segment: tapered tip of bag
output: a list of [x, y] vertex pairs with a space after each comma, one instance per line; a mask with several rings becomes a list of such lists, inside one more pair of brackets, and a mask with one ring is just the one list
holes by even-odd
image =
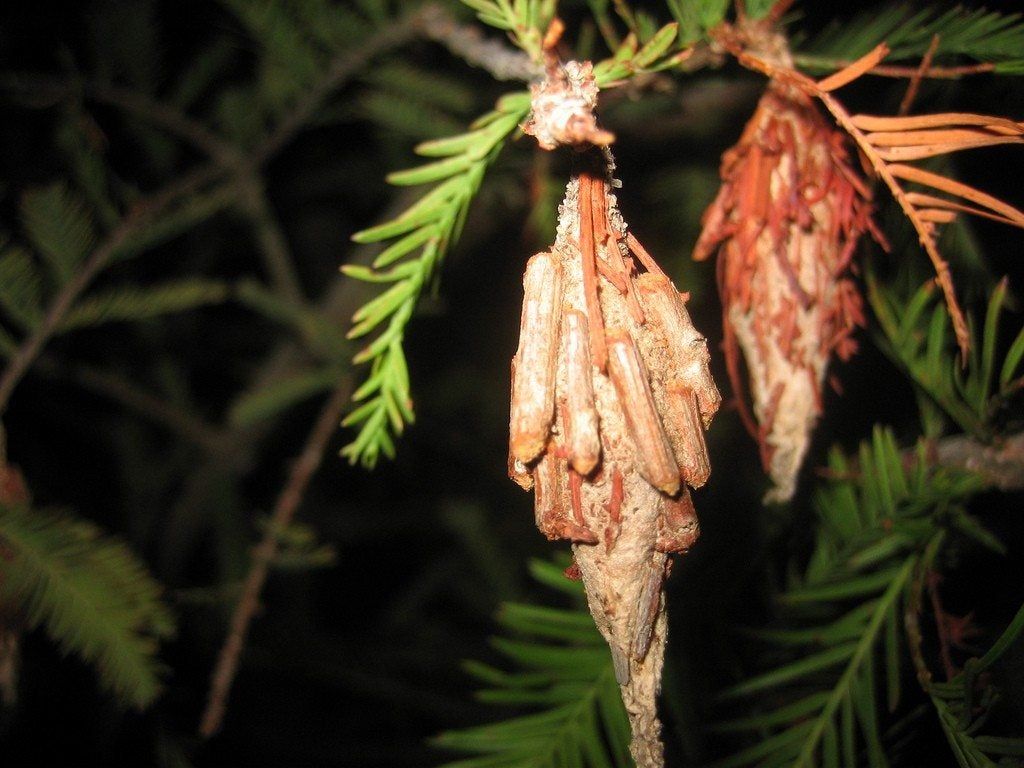
[[784, 484], [774, 487], [765, 494], [762, 500], [764, 504], [785, 504], [791, 501], [795, 493], [796, 487], [794, 482]]

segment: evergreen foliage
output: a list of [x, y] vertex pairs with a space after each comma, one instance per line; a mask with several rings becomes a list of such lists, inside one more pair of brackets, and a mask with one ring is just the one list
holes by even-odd
[[890, 431], [876, 428], [871, 443], [862, 443], [855, 464], [833, 450], [828, 468], [834, 480], [819, 488], [813, 502], [818, 523], [816, 543], [802, 577], [793, 578], [780, 593], [777, 625], [751, 633], [776, 649], [765, 656], [788, 660], [722, 692], [722, 700], [753, 699], [764, 702], [743, 719], [717, 725], [719, 732], [748, 731], [759, 734], [760, 742], [718, 764], [725, 767], [765, 763], [796, 766], [856, 764], [856, 755], [863, 749], [869, 765], [887, 765], [880, 724], [881, 705], [891, 712], [899, 705], [902, 693], [901, 619], [915, 570], [923, 553], [951, 530], [994, 547], [992, 537], [966, 514], [962, 504], [981, 488], [978, 481], [931, 468], [925, 444], [919, 443], [909, 463], [903, 458]]
[[582, 585], [567, 580], [558, 566], [535, 560], [530, 567], [535, 579], [573, 597], [574, 608], [559, 608], [513, 603], [502, 606], [496, 620], [512, 637], [493, 638], [492, 647], [520, 669], [510, 672], [478, 662], [467, 662], [464, 669], [487, 687], [476, 692], [477, 699], [488, 704], [538, 708], [541, 711], [478, 727], [443, 733], [434, 740], [436, 747], [481, 755], [446, 764], [446, 768], [482, 768], [486, 766], [536, 766], [540, 768], [564, 768], [572, 765], [593, 768], [629, 764], [629, 725], [621, 700], [607, 646], [584, 607]]
[[1024, 357], [1024, 328], [1014, 338], [1001, 362], [997, 362], [999, 320], [1007, 298], [1007, 284], [1005, 280], [998, 284], [989, 298], [980, 334], [975, 324], [971, 333], [971, 353], [965, 368], [960, 366], [951, 340], [952, 332], [946, 307], [935, 300], [933, 285], [927, 282], [909, 296], [903, 296], [896, 288], [885, 289], [869, 274], [868, 279], [869, 299], [878, 320], [880, 348], [904, 370], [917, 387], [924, 430], [930, 437], [944, 432], [943, 425], [936, 425], [933, 409], [937, 408], [963, 431], [985, 441], [991, 440], [998, 427], [997, 421], [1021, 386], [1021, 364]]
[[880, 41], [885, 41], [891, 50], [890, 60], [919, 60], [928, 49], [934, 36], [938, 36], [939, 43], [935, 53], [936, 61], [947, 61], [961, 57], [994, 64], [996, 73], [1024, 74], [1024, 17], [1019, 13], [1003, 14], [982, 9], [952, 8], [918, 8], [909, 4], [889, 4], [883, 8], [861, 13], [852, 20], [834, 24], [802, 50], [798, 62], [813, 68], [828, 67], [824, 60], [853, 60], [865, 54]]
[[[44, 508], [9, 502], [0, 481], [0, 701], [8, 691], [9, 636], [29, 649], [52, 645], [92, 666], [104, 694], [123, 708], [153, 708], [144, 721], [81, 716], [93, 699], [59, 710], [78, 762], [108, 762], [129, 741], [162, 767], [249, 761], [418, 765], [460, 754], [449, 766], [629, 766], [628, 731], [606, 646], [561, 567], [533, 560], [533, 578], [561, 595], [533, 602], [516, 577], [541, 543], [494, 459], [506, 418], [507, 334], [518, 318], [497, 303], [492, 274], [514, 283], [504, 265], [548, 241], [568, 164], [518, 140], [530, 106], [524, 86], [487, 85], [487, 62], [448, 45], [420, 3], [214, 0], [200, 3], [202, 24], [186, 21], [153, 0], [128, 4], [90, 0], [69, 16], [75, 34], [40, 23], [54, 39], [34, 52], [16, 37], [39, 34], [7, 16], [0, 26], [0, 101], [5, 107], [0, 227], [0, 471], [22, 463]], [[970, 357], [961, 365], [947, 307], [920, 271], [921, 255], [909, 239], [884, 258], [858, 253], [871, 316], [862, 339], [892, 363], [865, 397], [859, 358], [838, 372], [855, 393], [829, 402], [830, 432], [820, 437], [838, 446], [793, 506], [744, 517], [761, 492], [726, 413], [707, 438], [716, 471], [698, 503], [705, 532], [682, 576], [698, 586], [675, 616], [669, 663], [693, 668], [691, 689], [667, 677], [669, 749], [689, 765], [916, 765], [906, 733], [930, 723], [937, 753], [961, 766], [1014, 766], [1024, 753], [1024, 727], [1013, 705], [1024, 618], [1011, 560], [1021, 552], [1017, 496], [994, 491], [985, 475], [936, 466], [936, 447], [952, 435], [994, 452], [1020, 437], [1024, 360], [1017, 277], [992, 284], [1000, 233], [943, 224], [958, 295], [974, 300]], [[630, 220], [663, 240], [666, 269], [692, 292], [689, 307], [709, 332], [714, 325], [713, 275], [681, 262], [716, 183], [720, 156], [753, 108], [761, 81], [739, 74], [714, 37], [738, 6], [725, 0], [563, 0], [445, 0], [437, 6], [451, 29], [540, 71], [544, 34], [556, 14], [570, 21], [561, 52], [594, 59], [604, 121], [615, 131]], [[883, 64], [914, 69], [938, 36], [937, 66], [988, 66], [999, 78], [935, 81], [919, 99], [944, 110], [964, 95], [1018, 120], [1017, 76], [1024, 74], [1024, 21], [1019, 13], [941, 3], [876, 3], [854, 13], [800, 1], [783, 18], [798, 68], [812, 76], [837, 70], [885, 40], [892, 51]], [[234, 605], [261, 553], [252, 543], [272, 543], [263, 624], [247, 638], [239, 674], [250, 676], [221, 742], [200, 745], [189, 733]], [[963, 562], [1006, 565], [975, 638], [948, 651], [936, 582]], [[290, 482], [318, 445], [304, 434], [316, 408], [334, 430], [347, 399], [345, 458], [379, 473], [368, 478], [326, 453], [324, 480], [305, 495]], [[865, 77], [861, 109], [899, 100], [907, 81]], [[465, 707], [464, 681], [449, 682], [453, 659], [489, 655], [500, 663], [465, 662], [486, 708]], [[413, 399], [429, 402], [405, 460], [383, 467], [414, 418]], [[45, 763], [59, 740], [52, 722], [29, 710], [47, 733], [25, 732]], [[1000, 175], [1000, 166], [958, 157], [944, 176]], [[26, 663], [20, 688], [52, 694], [55, 684]], [[501, 635], [484, 651], [481, 627], [498, 601]], [[509, 222], [530, 210], [528, 232], [506, 247]], [[0, 703], [0, 752], [19, 737]], [[747, 17], [764, 18], [775, 3], [745, 0]], [[385, 176], [379, 169], [402, 167], [411, 148], [426, 162]], [[478, 312], [434, 300], [452, 289]], [[881, 392], [919, 408], [895, 415]], [[274, 510], [290, 505], [304, 522], [274, 520]], [[89, 728], [108, 751], [99, 755], [81, 734]], [[407, 345], [413, 322], [426, 342]]]
[[6, 610], [21, 613], [28, 628], [43, 627], [65, 653], [74, 653], [95, 666], [101, 683], [127, 705], [140, 708], [150, 705], [161, 691], [164, 668], [157, 658], [158, 641], [172, 636], [175, 622], [161, 600], [161, 590], [124, 543], [103, 536], [94, 525], [42, 510], [0, 505], [0, 543], [5, 551], [0, 559], [0, 597]]
[[427, 288], [453, 239], [457, 238], [464, 224], [469, 205], [480, 186], [486, 168], [494, 160], [508, 136], [526, 116], [529, 106], [528, 94], [518, 93], [502, 97], [495, 110], [480, 117], [466, 134], [420, 144], [416, 151], [425, 157], [440, 158], [423, 166], [390, 174], [387, 181], [400, 186], [438, 183], [435, 187], [395, 219], [353, 235], [355, 242], [369, 243], [398, 238], [374, 259], [372, 268], [348, 264], [343, 270], [349, 277], [392, 286], [354, 313], [349, 338], [363, 337], [387, 322], [385, 329], [353, 359], [357, 363], [371, 362], [370, 375], [353, 396], [353, 402], [362, 403], [345, 418], [344, 426], [360, 426], [357, 438], [342, 451], [351, 461], [372, 469], [382, 454], [393, 459], [395, 451], [392, 435], [399, 435], [413, 418], [408, 371], [402, 344], [404, 331], [422, 291]]
[[[1024, 755], [1024, 737], [989, 736], [982, 733], [988, 721], [999, 707], [1002, 693], [998, 685], [982, 677], [992, 666], [1004, 660], [1024, 631], [1024, 605], [1011, 622], [982, 657], [968, 660], [963, 670], [952, 679], [945, 682], [936, 682], [926, 664], [921, 651], [922, 634], [915, 612], [908, 614], [907, 627], [911, 653], [920, 681], [928, 694], [953, 755], [961, 768], [986, 767], [1008, 764]], [[924, 591], [925, 562], [919, 564], [912, 608], [920, 612], [920, 599]]]

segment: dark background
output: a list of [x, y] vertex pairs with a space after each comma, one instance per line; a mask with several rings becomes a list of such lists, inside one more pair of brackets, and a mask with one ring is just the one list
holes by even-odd
[[[109, 326], [57, 339], [46, 351], [47, 368], [24, 379], [5, 418], [9, 459], [22, 468], [38, 505], [69, 508], [128, 540], [166, 587], [180, 622], [179, 637], [165, 648], [167, 691], [156, 707], [142, 714], [123, 711], [96, 687], [91, 669], [61, 656], [41, 632], [25, 637], [19, 705], [0, 714], [0, 765], [176, 765], [186, 755], [199, 766], [428, 765], [446, 757], [423, 743], [442, 729], [486, 721], [501, 713], [472, 702], [473, 683], [458, 667], [463, 658], [495, 659], [485, 640], [494, 630], [491, 615], [501, 600], [558, 601], [526, 576], [528, 557], [548, 558], [567, 547], [545, 542], [532, 525], [532, 499], [505, 478], [508, 360], [515, 349], [523, 263], [552, 239], [551, 223], [569, 162], [519, 141], [496, 163], [473, 208], [464, 236], [446, 260], [437, 294], [426, 298], [406, 337], [418, 421], [400, 441], [398, 458], [366, 473], [336, 456], [352, 434], [339, 430], [298, 514], [338, 555], [331, 568], [272, 575], [236, 681], [223, 733], [204, 746], [193, 738], [235, 585], [259, 533], [253, 521], [268, 512], [321, 404], [316, 397], [266, 422], [239, 455], [206, 455], [139, 414], [75, 383], [69, 371], [94, 363], [179, 397], [199, 417], [215, 425], [270, 352], [288, 338], [287, 331], [232, 302], [137, 325]], [[335, 94], [320, 123], [302, 132], [265, 167], [267, 192], [293, 251], [304, 290], [314, 299], [338, 279], [337, 266], [370, 253], [349, 243], [351, 233], [388, 217], [396, 192], [382, 183], [385, 172], [413, 164], [414, 142], [467, 123], [515, 84], [497, 84], [432, 43], [416, 42], [377, 60]], [[761, 508], [765, 485], [755, 450], [733, 411], [723, 410], [708, 437], [715, 473], [696, 499], [704, 536], [668, 584], [672, 628], [666, 692], [666, 740], [675, 765], [704, 761], [720, 749], [700, 729], [715, 713], [709, 695], [738, 674], [746, 654], [732, 628], [763, 620], [773, 580], [810, 544], [807, 501], [785, 510]], [[713, 266], [688, 260], [701, 212], [716, 192], [718, 156], [736, 140], [757, 99], [762, 80], [731, 65], [680, 80], [663, 93], [611, 92], [601, 118], [616, 135], [621, 210], [639, 237], [692, 299], [695, 321], [716, 348], [721, 336]], [[0, 11], [0, 71], [105, 79], [161, 96], [170, 93], [209, 45], [224, 45], [227, 63], [189, 111], [207, 120], [221, 92], [258, 76], [259, 46], [230, 10], [214, 2], [53, 2], [6, 3]], [[0, 90], [0, 228], [16, 232], [19, 192], [69, 174], [56, 135], [70, 122], [98, 133], [103, 161], [127, 184], [150, 190], [197, 160], [194, 151], [106, 105], [38, 102]], [[861, 332], [861, 354], [835, 369], [845, 394], [830, 393], [809, 466], [820, 463], [829, 444], [853, 447], [877, 423], [893, 425], [908, 444], [919, 429], [910, 386]], [[103, 275], [100, 285], [200, 274], [233, 280], [262, 274], [250, 226], [228, 212]], [[1007, 541], [1011, 554], [1002, 561], [968, 554], [954, 568], [953, 610], [975, 610], [982, 626], [1004, 619], [1023, 583], [1020, 496], [989, 494], [977, 500], [977, 513]], [[1024, 114], [1018, 78], [926, 85], [917, 108]], [[1011, 146], [956, 160], [964, 178], [1020, 207], [1022, 154]], [[992, 275], [1011, 274], [1011, 291], [1020, 291], [1022, 234], [984, 222], [972, 223]], [[397, 63], [440, 77], [437, 93], [397, 96], [373, 77], [375, 69]], [[852, 109], [895, 110], [903, 85], [875, 81], [843, 92]], [[926, 717], [918, 724], [921, 765], [945, 765], [939, 732]], [[833, 9], [805, 2], [800, 29], [811, 35], [831, 19]], [[423, 120], [403, 123], [386, 98], [411, 103]], [[339, 317], [350, 314], [371, 293], [354, 289]], [[908, 249], [889, 258], [911, 258], [925, 277], [925, 256]], [[985, 294], [984, 277], [964, 286], [967, 296]], [[570, 31], [581, 17], [578, 4], [566, 3]], [[716, 353], [713, 372], [725, 390], [725, 367]]]

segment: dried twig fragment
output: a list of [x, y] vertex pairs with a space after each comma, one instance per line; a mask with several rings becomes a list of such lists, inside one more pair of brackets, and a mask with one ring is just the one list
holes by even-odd
[[587, 325], [584, 315], [576, 311], [567, 311], [562, 320], [563, 330], [564, 356], [566, 372], [566, 426], [569, 457], [574, 470], [582, 475], [589, 475], [597, 465], [600, 455], [599, 419], [596, 409], [592, 378], [593, 374]]
[[516, 356], [511, 419], [511, 451], [514, 459], [526, 464], [534, 460], [543, 450], [549, 436], [554, 407], [556, 358], [558, 349], [557, 332], [560, 318], [561, 286], [560, 267], [552, 254], [542, 253], [535, 256], [529, 261], [524, 278], [524, 301], [521, 320], [520, 344]]
[[684, 482], [694, 488], [702, 487], [711, 472], [703, 432], [718, 409], [721, 399], [710, 373], [706, 340], [692, 325], [682, 297], [664, 274], [646, 273], [637, 278], [637, 288], [645, 312], [657, 321], [653, 325], [663, 331], [660, 335], [660, 353], [669, 356], [672, 378], [659, 384], [663, 398], [670, 403], [665, 428]]
[[699, 537], [699, 523], [691, 497], [688, 490], [684, 489], [677, 499], [664, 499], [662, 503], [662, 514], [660, 520], [660, 530], [656, 547], [658, 551], [667, 552], [686, 553]]
[[629, 335], [620, 331], [611, 331], [609, 335], [609, 372], [625, 415], [627, 425], [635, 450], [635, 461], [641, 475], [657, 489], [669, 495], [676, 493], [679, 489], [679, 469], [675, 461], [655, 405], [649, 377]]
[[590, 544], [595, 544], [598, 540], [597, 536], [586, 527], [582, 519], [576, 519], [575, 511], [582, 511], [578, 490], [574, 493], [565, 461], [557, 456], [554, 451], [549, 451], [539, 462], [535, 471], [535, 494], [536, 498], [535, 511], [537, 527], [551, 540], [562, 539]]
[[634, 660], [642, 662], [646, 657], [651, 645], [655, 622], [659, 613], [662, 609], [663, 594], [662, 589], [667, 563], [663, 558], [654, 558], [648, 566], [638, 600], [635, 616], [635, 629], [631, 651]]

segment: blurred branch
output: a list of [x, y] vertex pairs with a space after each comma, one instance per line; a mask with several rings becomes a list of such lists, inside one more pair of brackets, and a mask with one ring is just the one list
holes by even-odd
[[424, 11], [420, 10], [393, 21], [368, 38], [362, 45], [342, 53], [329, 65], [323, 78], [311, 87], [287, 117], [282, 119], [250, 155], [250, 161], [253, 167], [258, 166], [274, 155], [296, 135], [315, 115], [330, 95], [351, 78], [373, 58], [412, 39], [418, 30]]
[[[995, 69], [994, 63], [986, 62], [976, 64], [953, 66], [930, 66], [919, 76], [929, 79], [958, 79], [962, 77], [991, 72]], [[854, 61], [802, 54], [793, 54], [793, 60], [796, 65], [812, 69], [841, 70], [851, 65]], [[879, 65], [868, 70], [866, 74], [877, 76], [903, 79], [914, 77], [919, 70], [919, 66]]]
[[242, 186], [242, 206], [255, 231], [256, 243], [270, 276], [270, 281], [276, 293], [298, 305], [305, 305], [306, 299], [295, 270], [296, 261], [291, 251], [280, 223], [267, 196], [262, 178], [255, 173], [248, 174]]
[[1003, 491], [1024, 490], [1024, 433], [1018, 433], [1002, 439], [991, 445], [986, 445], [967, 435], [959, 435], [945, 438], [935, 443], [935, 453], [936, 461], [940, 466], [959, 469], [980, 475], [989, 484]]
[[530, 81], [542, 77], [543, 71], [530, 58], [527, 54], [496, 39], [487, 38], [476, 25], [465, 25], [457, 23], [444, 9], [435, 5], [425, 5], [420, 12], [420, 25], [425, 36], [447, 48], [451, 53], [471, 65], [486, 70], [494, 79], [506, 81], [511, 80]]
[[173, 106], [163, 103], [141, 92], [106, 84], [84, 83], [84, 94], [98, 103], [116, 107], [165, 129], [170, 133], [188, 142], [225, 168], [238, 165], [243, 159], [242, 153], [235, 147], [201, 122]]
[[335, 390], [323, 407], [289, 476], [287, 483], [279, 496], [263, 538], [253, 552], [252, 563], [243, 587], [242, 595], [231, 618], [229, 633], [222, 648], [212, 677], [207, 706], [198, 733], [208, 739], [219, 730], [225, 713], [230, 689], [237, 670], [250, 624], [259, 606], [260, 595], [278, 546], [277, 534], [292, 521], [311, 478], [320, 464], [330, 438], [335, 434], [350, 393], [350, 380], [346, 378]]
[[[340, 55], [299, 103], [240, 164], [240, 151], [226, 144], [204, 125], [172, 107], [160, 103], [144, 95], [112, 87], [90, 86], [93, 97], [148, 117], [211, 155], [213, 161], [173, 182], [159, 192], [140, 200], [85, 261], [80, 269], [57, 295], [39, 326], [32, 332], [12, 357], [0, 380], [0, 416], [4, 413], [13, 391], [33, 363], [75, 301], [109, 263], [119, 247], [139, 232], [178, 198], [196, 191], [225, 172], [254, 174], [256, 168], [273, 156], [307, 124], [330, 94], [352, 77], [372, 58], [411, 39], [417, 31], [422, 18], [421, 10], [384, 27], [359, 47]], [[264, 198], [256, 201], [257, 231], [274, 284], [290, 298], [302, 297], [284, 237]], [[7, 78], [6, 85], [26, 89], [34, 76], [16, 75]], [[70, 93], [72, 85], [45, 78], [36, 84], [53, 89], [65, 88]]]
[[66, 369], [45, 356], [37, 364], [38, 370], [45, 375], [68, 379], [83, 388], [117, 403], [144, 416], [153, 422], [180, 436], [211, 454], [218, 455], [224, 451], [226, 436], [223, 430], [186, 410], [145, 390], [136, 383], [118, 374], [87, 366]]
[[[187, 142], [224, 167], [238, 165], [244, 157], [234, 146], [210, 129], [205, 124], [174, 107], [159, 101], [144, 93], [113, 85], [37, 74], [36, 73], [0, 73], [0, 89], [24, 93], [32, 98], [35, 105], [46, 107], [81, 94], [99, 104], [115, 107], [164, 129]], [[48, 99], [40, 99], [41, 94], [50, 94]]]
[[191, 194], [220, 175], [221, 171], [216, 165], [207, 165], [194, 170], [155, 193], [138, 201], [120, 223], [112, 229], [55, 297], [42, 320], [11, 358], [0, 380], [0, 416], [4, 413], [14, 389], [34, 362], [76, 300], [107, 265], [118, 249], [179, 198]]
[[[249, 427], [229, 426], [224, 450], [217, 461], [205, 461], [186, 480], [178, 500], [169, 514], [161, 536], [164, 542], [158, 569], [164, 581], [174, 581], [179, 558], [209, 519], [202, 511], [204, 502], [219, 481], [226, 476], [237, 476], [249, 470], [260, 445], [277, 423], [272, 419]], [[271, 351], [257, 368], [241, 395], [268, 387], [306, 361], [307, 355], [299, 341], [288, 338]], [[329, 320], [345, 321], [364, 301], [370, 288], [365, 283], [341, 278], [339, 274], [313, 308]], [[405, 209], [418, 193], [410, 188], [399, 195], [390, 203], [382, 217], [386, 219]], [[347, 263], [368, 264], [380, 249], [377, 245], [359, 247], [346, 259]]]
[[[968, 435], [949, 436], [933, 442], [929, 448], [929, 460], [932, 465], [948, 469], [960, 470], [974, 474], [983, 479], [987, 485], [1006, 491], [1024, 490], [1024, 431], [997, 439], [993, 444], [986, 444]], [[837, 473], [822, 467], [816, 472], [819, 476], [837, 479], [855, 479], [861, 477], [855, 461], [851, 472]], [[913, 464], [917, 457], [915, 449], [903, 451], [902, 458], [905, 465]]]

